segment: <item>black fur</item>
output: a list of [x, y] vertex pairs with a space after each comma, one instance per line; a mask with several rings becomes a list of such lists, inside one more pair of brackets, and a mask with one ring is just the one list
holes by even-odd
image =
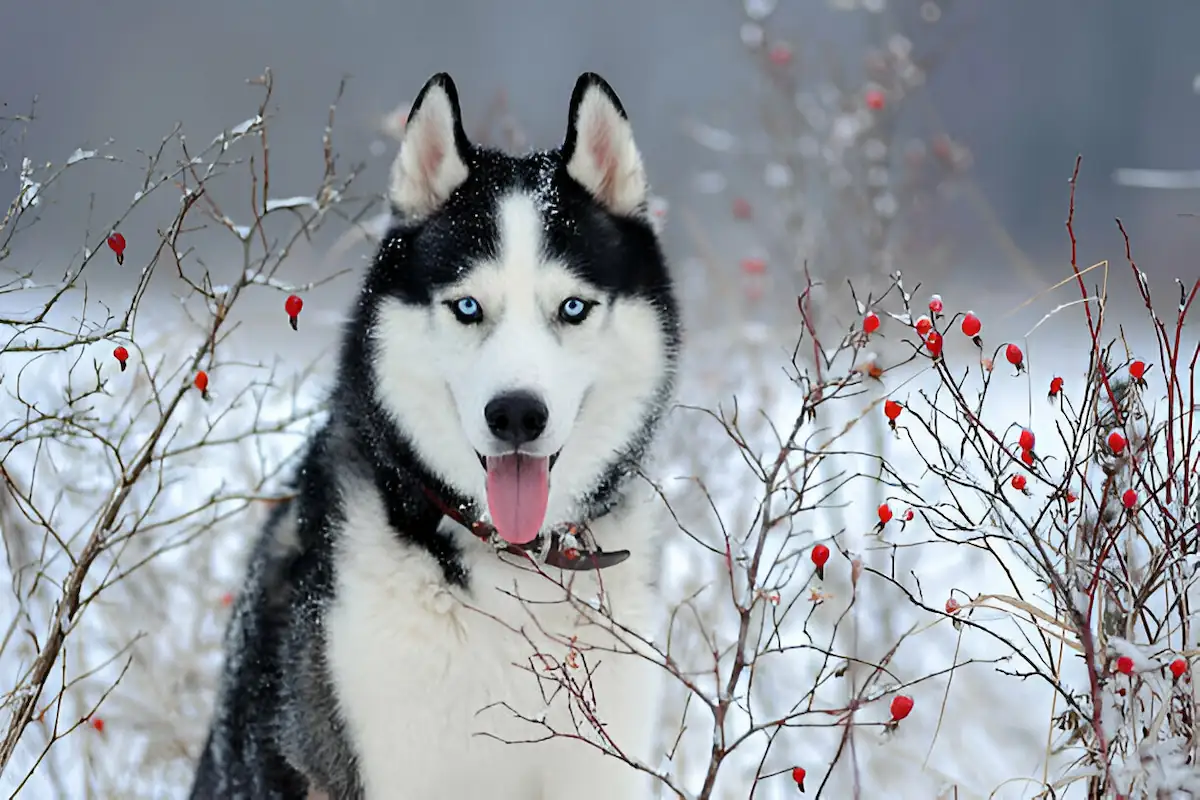
[[[325, 662], [324, 616], [333, 593], [334, 537], [344, 518], [338, 482], [349, 475], [369, 481], [386, 501], [389, 522], [397, 537], [434, 555], [447, 582], [467, 586], [470, 580], [453, 540], [437, 530], [442, 515], [421, 491], [428, 486], [453, 505], [467, 502], [429, 472], [377, 402], [373, 363], [375, 314], [383, 297], [426, 306], [435, 288], [457, 282], [465, 265], [492, 254], [498, 238], [496, 223], [499, 199], [515, 189], [531, 192], [544, 212], [547, 248], [591, 283], [613, 295], [645, 297], [656, 304], [672, 354], [680, 340], [678, 316], [663, 255], [646, 216], [618, 217], [605, 210], [565, 171], [576, 138], [574, 117], [587, 87], [600, 86], [620, 108], [611, 89], [597, 75], [582, 75], [572, 98], [569, 129], [562, 149], [517, 157], [471, 145], [463, 132], [454, 83], [443, 73], [426, 83], [410, 113], [414, 115], [432, 85], [445, 89], [455, 112], [455, 141], [470, 175], [440, 208], [418, 220], [397, 219], [371, 265], [343, 337], [339, 373], [329, 400], [329, 419], [310, 444], [294, 479], [296, 499], [273, 514], [251, 556], [245, 587], [237, 602], [226, 639], [227, 662], [208, 741], [199, 763], [191, 797], [195, 800], [304, 798], [310, 779], [334, 798], [360, 798], [362, 791]], [[659, 411], [595, 486], [585, 504], [596, 517], [617, 502], [623, 485], [634, 473], [658, 421]], [[662, 389], [663, 400], [670, 393], [672, 375], [666, 375]]]

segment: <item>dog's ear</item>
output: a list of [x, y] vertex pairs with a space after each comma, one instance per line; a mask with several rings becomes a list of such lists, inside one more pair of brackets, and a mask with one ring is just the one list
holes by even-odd
[[562, 150], [568, 174], [585, 188], [608, 210], [619, 215], [630, 215], [643, 208], [647, 198], [648, 186], [640, 154], [634, 141], [632, 128], [618, 97], [606, 81], [595, 73], [584, 73], [578, 78], [570, 103], [568, 127]]
[[430, 78], [417, 96], [409, 112], [399, 151], [391, 170], [390, 200], [400, 214], [410, 218], [420, 218], [438, 209], [467, 178], [469, 173], [467, 162], [470, 144], [463, 127], [457, 91], [454, 82], [447, 73], [439, 73]]

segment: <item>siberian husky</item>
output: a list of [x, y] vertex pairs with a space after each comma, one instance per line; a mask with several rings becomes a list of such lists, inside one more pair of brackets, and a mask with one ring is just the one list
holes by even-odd
[[294, 479], [295, 499], [277, 509], [255, 547], [226, 637], [226, 664], [213, 721], [192, 790], [192, 798], [366, 798], [370, 800], [634, 800], [651, 796], [661, 669], [653, 659], [661, 507], [640, 470], [673, 389], [680, 329], [672, 282], [648, 207], [648, 182], [624, 107], [604, 79], [588, 72], [575, 85], [562, 147], [517, 157], [475, 145], [464, 132], [456, 88], [448, 74], [433, 75], [413, 103], [389, 184], [394, 220], [370, 267], [344, 334], [327, 420], [310, 442]]

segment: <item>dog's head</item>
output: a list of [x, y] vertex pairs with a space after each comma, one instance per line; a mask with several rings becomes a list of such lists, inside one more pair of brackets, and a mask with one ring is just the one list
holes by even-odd
[[502, 537], [521, 544], [534, 538], [543, 526], [575, 519], [637, 465], [672, 389], [679, 321], [667, 269], [647, 208], [647, 180], [629, 121], [615, 93], [599, 75], [582, 74], [571, 97], [566, 136], [560, 149], [516, 157], [472, 144], [465, 133], [455, 86], [447, 74], [431, 77], [412, 105], [389, 188], [398, 223], [382, 244], [365, 286], [364, 305], [371, 309], [368, 342], [376, 398], [427, 467], [447, 485], [486, 508]]

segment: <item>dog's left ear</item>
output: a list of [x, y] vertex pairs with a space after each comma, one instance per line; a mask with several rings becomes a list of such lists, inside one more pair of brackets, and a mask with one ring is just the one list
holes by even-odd
[[423, 217], [438, 209], [469, 176], [467, 160], [471, 145], [464, 131], [456, 86], [448, 74], [440, 73], [430, 78], [420, 92], [410, 109], [399, 152], [393, 164], [389, 194], [393, 205], [404, 216], [411, 218]]
[[562, 151], [568, 174], [590, 192], [597, 201], [614, 214], [631, 215], [643, 208], [647, 199], [648, 185], [640, 154], [634, 140], [631, 125], [617, 95], [604, 79], [593, 73], [584, 73], [578, 78], [570, 103], [568, 128]]

